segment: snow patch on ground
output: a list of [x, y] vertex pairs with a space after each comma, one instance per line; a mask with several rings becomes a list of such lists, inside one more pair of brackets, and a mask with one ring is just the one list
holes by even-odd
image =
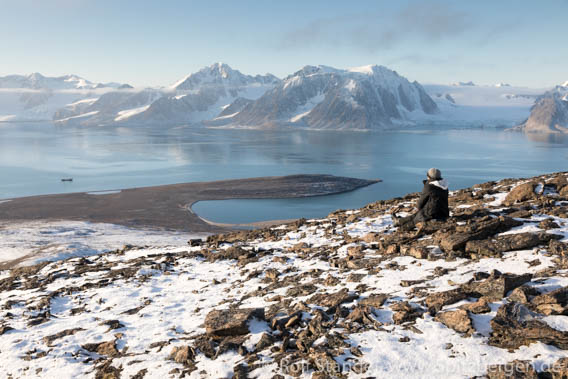
[[154, 230], [140, 230], [112, 224], [71, 221], [47, 222], [36, 221], [38, 222], [12, 223], [0, 223], [0, 262], [4, 262], [27, 257], [23, 265], [31, 264], [46, 260], [53, 261], [71, 257], [98, 254], [121, 248], [125, 245], [134, 242], [139, 245], [146, 246], [162, 245], [167, 246], [185, 246], [189, 238], [199, 238], [205, 235], [196, 235], [192, 236], [185, 233]]

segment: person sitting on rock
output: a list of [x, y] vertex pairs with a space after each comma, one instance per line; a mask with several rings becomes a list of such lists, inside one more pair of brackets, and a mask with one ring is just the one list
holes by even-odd
[[396, 208], [392, 215], [394, 225], [402, 229], [408, 231], [414, 229], [416, 223], [424, 222], [430, 220], [446, 220], [449, 216], [448, 197], [449, 193], [448, 188], [448, 182], [442, 178], [440, 170], [432, 168], [427, 171], [427, 180], [423, 180], [424, 186], [420, 197], [417, 204], [418, 212], [409, 216], [400, 218], [396, 216]]

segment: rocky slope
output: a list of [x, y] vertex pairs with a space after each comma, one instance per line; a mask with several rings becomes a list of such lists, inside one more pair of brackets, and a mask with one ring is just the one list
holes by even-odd
[[230, 117], [226, 116], [220, 117], [206, 123], [210, 125], [227, 125], [245, 127], [301, 126], [316, 129], [373, 129], [391, 126], [396, 123], [413, 120], [413, 113], [426, 114], [436, 113], [438, 109], [435, 103], [417, 82], [411, 82], [383, 66], [368, 66], [344, 70], [323, 66], [307, 66], [283, 80], [281, 84], [268, 91], [261, 97]]
[[533, 106], [529, 118], [519, 127], [528, 133], [568, 133], [568, 86], [558, 86], [553, 90], [547, 92], [538, 98]]
[[451, 193], [452, 218], [445, 222], [429, 222], [408, 233], [393, 227], [390, 213], [395, 207], [410, 212], [418, 194], [372, 203], [359, 210], [334, 212], [322, 220], [304, 220], [274, 228], [211, 236], [206, 241], [190, 240], [187, 248], [127, 246], [111, 253], [37, 265], [0, 273], [0, 376], [5, 377], [92, 377], [96, 378], [199, 377], [355, 377], [455, 378], [472, 377], [562, 377], [568, 374], [568, 266], [568, 173], [558, 173], [528, 179], [491, 182]]

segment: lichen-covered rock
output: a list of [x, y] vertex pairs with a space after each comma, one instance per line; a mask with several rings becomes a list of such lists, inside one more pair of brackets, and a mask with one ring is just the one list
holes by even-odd
[[548, 244], [550, 240], [563, 238], [564, 236], [546, 233], [518, 233], [514, 234], [511, 234], [499, 236], [489, 239], [468, 241], [465, 247], [465, 251], [471, 254], [475, 254], [483, 256], [501, 256], [502, 253], [512, 251], [530, 249], [537, 246]]
[[502, 204], [508, 205], [512, 205], [516, 203], [523, 202], [530, 200], [536, 199], [537, 197], [535, 190], [537, 183], [532, 181], [525, 183], [521, 184], [513, 188], [506, 197]]
[[181, 364], [188, 365], [192, 364], [195, 359], [195, 351], [189, 346], [182, 346], [178, 347], [174, 347], [170, 353], [169, 359]]
[[308, 303], [330, 308], [335, 308], [341, 304], [352, 301], [358, 297], [358, 295], [350, 293], [348, 289], [345, 288], [335, 293], [320, 293], [315, 295], [308, 299]]
[[565, 287], [543, 294], [534, 297], [531, 301], [531, 303], [536, 311], [543, 314], [548, 315], [568, 315], [568, 287]]
[[378, 308], [382, 306], [388, 298], [388, 295], [384, 294], [372, 294], [365, 298], [359, 300], [358, 303], [360, 305], [373, 307]]
[[476, 302], [463, 305], [459, 308], [465, 310], [474, 314], [478, 314], [487, 313], [491, 311], [488, 301], [486, 298], [482, 297]]
[[442, 323], [448, 327], [454, 330], [467, 336], [471, 335], [476, 331], [473, 327], [472, 322], [466, 310], [460, 309], [458, 310], [438, 313], [435, 318], [438, 321]]
[[532, 279], [532, 274], [524, 274], [520, 275], [510, 274], [502, 274], [495, 270], [488, 279], [480, 281], [474, 281], [464, 284], [462, 288], [464, 292], [471, 296], [478, 297], [486, 296], [487, 300], [494, 301], [500, 300], [507, 295], [507, 293], [527, 282]]
[[492, 329], [489, 341], [490, 345], [496, 346], [507, 349], [516, 349], [522, 346], [526, 346], [536, 342], [552, 345], [564, 350], [568, 349], [568, 332], [560, 331], [552, 328], [547, 324], [539, 319], [538, 314], [531, 311], [525, 306], [519, 303], [511, 302], [500, 307], [496, 315], [490, 322]]
[[468, 242], [469, 241], [485, 239], [496, 234], [504, 232], [516, 226], [522, 225], [522, 222], [521, 222], [509, 217], [501, 216], [500, 217], [477, 222], [477, 223], [466, 226], [461, 231], [441, 233], [437, 236], [440, 248], [447, 252], [452, 251], [463, 250]]
[[425, 300], [425, 303], [429, 310], [436, 312], [442, 309], [442, 307], [466, 299], [468, 295], [460, 288], [449, 290], [448, 291], [438, 292], [428, 295]]
[[260, 320], [265, 320], [264, 309], [262, 308], [246, 308], [244, 309], [227, 309], [211, 311], [206, 317], [205, 322], [205, 327], [208, 334], [219, 336], [226, 336], [241, 335], [249, 333], [247, 322], [254, 317]]
[[118, 356], [120, 354], [116, 348], [115, 340], [108, 341], [99, 343], [90, 343], [82, 345], [81, 347], [86, 350], [92, 352], [96, 352], [97, 354], [104, 355], [111, 357]]
[[532, 297], [539, 295], [539, 292], [533, 287], [527, 285], [523, 285], [516, 288], [510, 293], [508, 297], [509, 301], [513, 301], [519, 303], [525, 304], [525, 305], [529, 303]]
[[400, 324], [408, 322], [412, 322], [416, 320], [416, 318], [420, 317], [423, 313], [420, 309], [412, 307], [406, 300], [401, 302], [397, 302], [391, 305], [390, 308], [394, 313], [392, 317], [395, 324]]

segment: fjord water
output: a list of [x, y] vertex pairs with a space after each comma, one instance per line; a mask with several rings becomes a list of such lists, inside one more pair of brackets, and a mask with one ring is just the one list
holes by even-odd
[[[320, 173], [371, 179], [380, 178], [384, 182], [351, 192], [337, 195], [300, 199], [206, 201], [194, 204], [194, 211], [207, 219], [219, 222], [240, 223], [264, 220], [323, 216], [336, 209], [360, 207], [370, 202], [421, 190], [424, 173], [429, 167], [439, 167], [449, 181], [452, 189], [462, 188], [478, 183], [510, 177], [527, 177], [544, 173], [566, 170], [568, 159], [568, 140], [560, 136], [532, 136], [495, 129], [449, 129], [430, 125], [397, 131], [373, 132], [351, 132], [288, 130], [275, 131], [206, 129], [202, 127], [182, 126], [171, 128], [155, 127], [83, 128], [59, 127], [48, 123], [0, 124], [0, 199], [43, 194], [109, 190], [196, 181], [205, 181], [264, 176]], [[73, 182], [61, 182], [60, 178], [73, 178]]]

